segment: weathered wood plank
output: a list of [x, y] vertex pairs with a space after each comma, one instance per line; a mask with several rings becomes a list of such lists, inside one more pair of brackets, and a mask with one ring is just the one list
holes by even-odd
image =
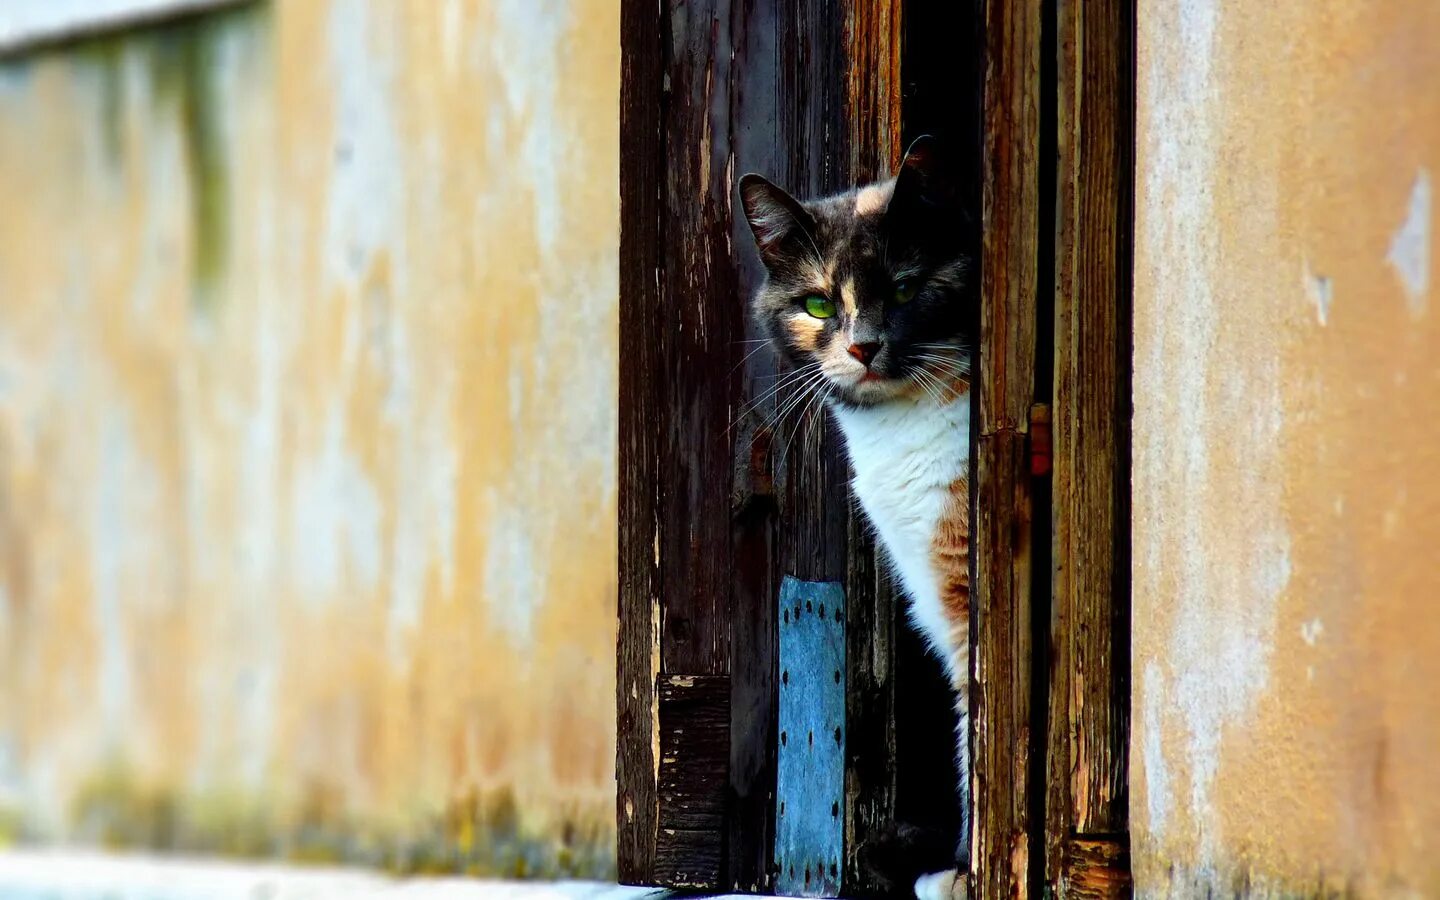
[[717, 840], [719, 833], [712, 829], [664, 828], [659, 831], [656, 858], [655, 883], [682, 891], [704, 891], [713, 890], [724, 866], [725, 852], [723, 841]]
[[617, 859], [620, 881], [641, 884], [653, 882], [657, 813], [655, 744], [658, 740], [656, 681], [659, 671], [659, 581], [658, 574], [660, 489], [655, 421], [666, 413], [665, 385], [655, 377], [662, 363], [653, 335], [659, 328], [661, 257], [659, 233], [662, 211], [659, 193], [665, 168], [661, 140], [662, 78], [659, 5], [628, 0], [622, 6], [620, 228], [619, 472], [619, 570], [617, 674]]
[[[768, 419], [774, 413], [773, 405], [739, 416], [740, 407], [730, 410], [733, 440], [731, 629], [731, 708], [730, 807], [728, 816], [725, 885], [733, 891], [767, 892], [772, 884], [776, 722], [777, 636], [774, 621], [782, 568], [780, 543], [781, 493], [777, 490], [774, 460], [780, 442]], [[729, 240], [726, 249], [739, 276], [731, 302], [741, 308], [764, 276], [757, 256], [749, 249], [751, 234], [733, 194], [735, 180], [745, 171], [780, 172], [789, 168], [776, 131], [787, 102], [780, 86], [783, 63], [776, 49], [780, 23], [773, 10], [761, 9], [747, 15], [733, 11], [717, 25], [717, 37], [730, 36], [729, 80], [719, 87], [731, 102], [723, 139], [732, 153], [727, 170], [718, 173], [727, 188]], [[756, 345], [745, 343], [727, 347], [746, 408], [764, 393], [776, 370], [768, 349], [746, 356]], [[747, 341], [761, 337], [747, 321]]]
[[[888, 595], [878, 608], [871, 545], [849, 505], [842, 448], [819, 415], [801, 431], [792, 422], [776, 426], [774, 401], [741, 418], [737, 412], [772, 385], [775, 365], [766, 351], [737, 366], [746, 347], [745, 301], [762, 276], [742, 218], [734, 214], [734, 181], [744, 170], [762, 171], [801, 195], [835, 191], [887, 168], [898, 156], [898, 0], [850, 0], [841, 11], [820, 0], [774, 6], [715, 0], [662, 4], [625, 0], [622, 4], [621, 478], [620, 719], [620, 868], [625, 880], [662, 884], [677, 870], [655, 858], [672, 853], [722, 859], [725, 887], [764, 892], [773, 879], [776, 685], [775, 600], [781, 574], [847, 583], [847, 598], [861, 622], [875, 617], [894, 627]], [[724, 825], [708, 840], [698, 831], [662, 832], [655, 799], [656, 680], [675, 673], [730, 676], [728, 804]], [[858, 716], [888, 715], [889, 668], [860, 682]], [[889, 794], [866, 783], [859, 804], [889, 821]], [[876, 768], [893, 772], [892, 754]], [[889, 654], [871, 655], [888, 667]]]
[[[1129, 608], [1128, 442], [1133, 142], [1133, 5], [1127, 0], [1060, 0], [1058, 7], [1058, 151], [1055, 322], [1052, 658], [1047, 739], [1046, 882], [1064, 894], [1082, 883], [1063, 875], [1069, 848], [1089, 846], [1074, 836], [1124, 834], [1128, 826], [1127, 780], [1129, 717], [1128, 620]], [[1114, 886], [1108, 875], [1096, 882]]]
[[893, 173], [900, 162], [902, 109], [901, 90], [901, 57], [903, 28], [901, 0], [857, 0], [846, 7], [846, 27], [849, 49], [847, 60], [846, 116], [850, 127], [849, 177], [856, 183], [875, 180]]
[[975, 616], [974, 692], [972, 697], [975, 819], [972, 841], [972, 895], [989, 898], [1029, 896], [1030, 790], [1028, 772], [1031, 749], [1031, 524], [1033, 497], [1026, 437], [1035, 384], [1039, 236], [1041, 3], [1037, 0], [986, 0], [985, 13], [987, 69], [985, 78], [982, 293], [976, 421], [976, 487], [974, 492]]
[[731, 198], [724, 176], [731, 154], [725, 132], [716, 130], [728, 118], [730, 49], [721, 27], [729, 12], [727, 0], [670, 5], [661, 33], [666, 37], [665, 114], [660, 125], [665, 155], [662, 194], [660, 327], [647, 337], [656, 343], [661, 363], [653, 375], [665, 384], [668, 402], [654, 424], [660, 428], [658, 475], [661, 491], [659, 550], [662, 673], [721, 674], [729, 671], [730, 609], [730, 484], [732, 456], [728, 411], [736, 400], [737, 382], [730, 374], [733, 348], [744, 333], [744, 306], [737, 301], [735, 267], [727, 247]]
[[721, 883], [724, 845], [722, 838], [726, 812], [727, 766], [730, 749], [730, 678], [722, 675], [664, 675], [657, 686], [660, 753], [657, 776], [658, 808], [655, 879], [668, 886], [688, 888], [713, 888]]
[[1068, 838], [1062, 842], [1062, 872], [1059, 895], [1077, 900], [1122, 900], [1133, 895], [1133, 883], [1130, 873], [1129, 846], [1125, 835], [1084, 839]]
[[809, 582], [787, 577], [782, 584], [779, 607], [780, 661], [778, 773], [777, 777], [775, 862], [778, 869], [775, 884], [776, 891], [785, 896], [832, 897], [840, 895], [844, 832], [843, 814], [845, 730], [845, 594], [838, 582]]
[[775, 523], [779, 515], [769, 468], [769, 432], [748, 431], [739, 435], [737, 451], [752, 447], [747, 466], [737, 465], [736, 501], [732, 527], [732, 544], [735, 563], [732, 578], [731, 741], [726, 883], [729, 890], [759, 892], [770, 888], [774, 811], [777, 641], [774, 621], [778, 590]]
[[846, 575], [847, 664], [846, 687], [847, 728], [844, 813], [845, 847], [843, 886], [845, 893], [864, 893], [876, 887], [861, 855], [868, 841], [887, 830], [895, 817], [897, 769], [896, 694], [896, 651], [897, 629], [907, 627], [898, 620], [899, 597], [887, 578], [882, 575], [873, 554], [868, 552], [870, 539], [864, 523], [858, 516], [851, 518], [849, 536], [852, 549]]
[[1024, 433], [1004, 429], [981, 439], [976, 461], [975, 526], [977, 591], [975, 677], [972, 702], [975, 814], [972, 846], [974, 897], [1028, 897], [1030, 806], [1029, 760], [1032, 751], [1030, 682], [1032, 657], [1031, 634], [1031, 548], [1029, 462]]

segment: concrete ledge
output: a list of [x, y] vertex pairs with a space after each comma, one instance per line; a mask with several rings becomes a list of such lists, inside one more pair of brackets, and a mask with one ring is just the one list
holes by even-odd
[[164, 19], [207, 9], [231, 5], [248, 0], [6, 0], [0, 7], [0, 54], [40, 43], [47, 43]]
[[502, 882], [449, 877], [398, 879], [358, 869], [297, 867], [278, 864], [132, 855], [115, 855], [80, 849], [19, 849], [0, 852], [0, 900], [343, 900], [502, 900], [659, 900], [666, 892], [590, 882]]

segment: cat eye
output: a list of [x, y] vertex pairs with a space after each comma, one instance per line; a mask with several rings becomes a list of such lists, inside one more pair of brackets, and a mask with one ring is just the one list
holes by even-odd
[[898, 305], [902, 305], [909, 302], [917, 294], [920, 283], [918, 278], [906, 278], [895, 283], [893, 297], [894, 303]]
[[810, 316], [821, 319], [833, 317], [835, 313], [835, 304], [829, 299], [818, 294], [804, 297], [804, 304], [806, 311]]

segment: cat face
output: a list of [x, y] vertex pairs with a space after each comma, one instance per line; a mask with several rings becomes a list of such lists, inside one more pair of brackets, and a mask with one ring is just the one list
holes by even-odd
[[747, 175], [739, 182], [742, 202], [768, 277], [753, 299], [752, 313], [773, 344], [797, 367], [811, 366], [823, 377], [830, 399], [857, 406], [956, 393], [969, 378], [975, 300], [969, 277], [969, 228], [956, 202], [933, 139], [921, 138], [911, 147], [896, 178], [829, 198], [801, 203], [758, 175]]

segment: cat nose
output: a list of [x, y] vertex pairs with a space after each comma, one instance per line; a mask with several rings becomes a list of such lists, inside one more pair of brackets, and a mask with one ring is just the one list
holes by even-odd
[[881, 343], [877, 342], [864, 342], [850, 345], [848, 349], [848, 353], [863, 364], [869, 366], [872, 361], [881, 349]]

